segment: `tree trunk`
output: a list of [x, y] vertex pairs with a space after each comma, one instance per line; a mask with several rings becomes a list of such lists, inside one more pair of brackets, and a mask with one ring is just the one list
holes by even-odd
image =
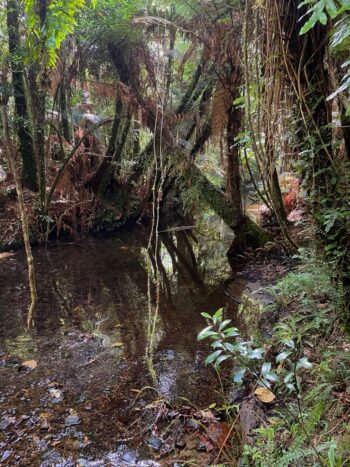
[[[226, 137], [227, 141], [227, 186], [230, 197], [233, 210], [233, 216], [237, 224], [235, 228], [235, 237], [232, 246], [232, 250], [243, 251], [246, 247], [246, 235], [247, 219], [243, 211], [243, 207], [241, 195], [240, 157], [239, 148], [236, 141], [236, 137], [242, 128], [242, 114], [241, 109], [236, 108], [234, 105], [231, 105], [228, 112], [227, 133]], [[233, 96], [232, 101], [236, 98]]]
[[72, 138], [71, 125], [69, 119], [68, 99], [67, 98], [68, 94], [67, 85], [67, 81], [64, 76], [60, 85], [59, 92], [59, 102], [61, 118], [62, 126], [62, 134], [66, 141], [70, 142]]
[[29, 329], [32, 324], [33, 316], [37, 300], [34, 265], [30, 242], [29, 235], [29, 230], [26, 213], [22, 187], [16, 164], [16, 154], [10, 137], [10, 133], [8, 119], [6, 103], [1, 102], [1, 114], [3, 127], [4, 141], [4, 145], [13, 177], [15, 182], [22, 227], [23, 236], [28, 268], [28, 276], [30, 291], [31, 301], [27, 317], [27, 325]]
[[116, 147], [117, 139], [119, 134], [119, 130], [121, 119], [121, 114], [123, 107], [123, 105], [118, 91], [117, 91], [115, 103], [115, 112], [114, 119], [108, 146], [107, 150], [103, 159], [97, 170], [89, 182], [89, 184], [94, 192], [95, 194], [99, 193], [101, 185], [107, 173], [111, 163], [116, 151]]
[[7, 17], [8, 37], [13, 86], [16, 115], [16, 122], [17, 134], [19, 141], [19, 151], [21, 155], [22, 163], [22, 181], [25, 186], [33, 191], [37, 191], [38, 187], [37, 171], [35, 157], [32, 135], [31, 135], [24, 80], [22, 64], [22, 60], [19, 56], [20, 50], [20, 42], [18, 18], [18, 9], [16, 0], [8, 0], [7, 7]]
[[[187, 184], [192, 187], [195, 186], [199, 195], [203, 202], [209, 206], [235, 233], [241, 234], [242, 222], [245, 224], [245, 233], [246, 243], [253, 248], [263, 246], [270, 238], [267, 232], [251, 220], [247, 215], [242, 218], [237, 217], [237, 207], [226, 197], [224, 193], [217, 188], [206, 178], [195, 164], [191, 164], [186, 168], [186, 172], [182, 176]], [[237, 252], [239, 247], [244, 249], [245, 245], [241, 244], [237, 244]]]
[[38, 64], [36, 64], [31, 66], [28, 75], [29, 89], [31, 101], [34, 131], [34, 148], [37, 166], [39, 189], [39, 196], [42, 208], [45, 204], [46, 188], [45, 150], [45, 120], [46, 104], [45, 83], [36, 81], [39, 79], [44, 80], [44, 75], [39, 74], [40, 70]]
[[350, 116], [346, 116], [345, 113], [346, 109], [343, 108], [341, 115], [341, 122], [343, 134], [345, 149], [346, 156], [348, 161], [350, 161]]

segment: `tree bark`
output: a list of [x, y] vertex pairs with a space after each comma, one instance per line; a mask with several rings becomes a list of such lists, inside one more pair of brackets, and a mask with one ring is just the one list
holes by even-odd
[[38, 190], [37, 168], [36, 165], [33, 140], [30, 128], [30, 123], [27, 104], [22, 63], [23, 61], [19, 55], [20, 51], [19, 20], [18, 22], [18, 8], [16, 0], [8, 0], [7, 5], [7, 17], [8, 37], [13, 88], [16, 113], [16, 124], [17, 134], [19, 141], [19, 150], [22, 161], [22, 181], [24, 186], [34, 191]]
[[44, 83], [38, 83], [37, 79], [39, 75], [39, 66], [36, 64], [31, 66], [28, 75], [29, 88], [32, 111], [34, 131], [34, 149], [36, 160], [39, 189], [39, 196], [42, 209], [45, 203], [46, 189], [45, 147], [45, 122], [46, 102], [46, 98], [44, 86]]
[[28, 276], [30, 291], [31, 301], [27, 317], [27, 325], [29, 329], [32, 324], [34, 312], [37, 300], [37, 293], [36, 289], [34, 265], [30, 242], [29, 235], [29, 228], [25, 208], [22, 186], [16, 164], [16, 154], [11, 140], [7, 112], [7, 105], [2, 101], [0, 104], [4, 138], [4, 146], [9, 162], [10, 167], [14, 178], [18, 200], [18, 204], [20, 213], [23, 237], [28, 267]]
[[62, 134], [66, 141], [70, 142], [72, 138], [71, 125], [69, 120], [68, 99], [67, 81], [64, 76], [60, 84], [59, 93], [59, 101], [61, 118], [62, 126]]

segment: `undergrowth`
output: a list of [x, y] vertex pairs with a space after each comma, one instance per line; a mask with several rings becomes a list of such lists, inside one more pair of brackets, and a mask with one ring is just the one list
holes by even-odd
[[[214, 324], [214, 318], [204, 314], [211, 326], [207, 326], [204, 338], [210, 338], [213, 351], [207, 358], [207, 363], [212, 363], [219, 372], [221, 362], [228, 359], [233, 361], [234, 369], [233, 382], [260, 388], [263, 398], [253, 391], [249, 397], [258, 397], [266, 415], [265, 419], [254, 434], [254, 445], [244, 445], [239, 465], [245, 467], [329, 466], [334, 467], [350, 465], [350, 346], [339, 317], [342, 313], [343, 301], [342, 287], [335, 281], [329, 268], [308, 251], [300, 251], [296, 268], [268, 290], [273, 298], [273, 304], [264, 307], [263, 314], [278, 313], [279, 319], [272, 329], [270, 338], [255, 337], [245, 342], [238, 329], [234, 331], [229, 322], [217, 314], [218, 322]], [[218, 349], [224, 349], [219, 354]]]

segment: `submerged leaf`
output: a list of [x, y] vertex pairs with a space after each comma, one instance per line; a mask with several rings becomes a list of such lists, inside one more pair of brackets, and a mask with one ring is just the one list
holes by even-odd
[[29, 361], [25, 361], [20, 365], [23, 367], [31, 369], [35, 369], [37, 366], [37, 361], [35, 360], [27, 360]]

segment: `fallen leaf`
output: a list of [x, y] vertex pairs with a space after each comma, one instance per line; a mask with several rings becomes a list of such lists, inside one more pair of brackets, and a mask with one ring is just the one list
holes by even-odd
[[217, 447], [221, 449], [224, 445], [228, 438], [229, 432], [230, 434], [230, 429], [228, 425], [225, 423], [216, 422], [212, 423], [209, 423], [208, 429], [207, 430], [207, 434], [213, 443], [214, 442]]
[[206, 419], [212, 419], [216, 420], [216, 418], [213, 412], [209, 409], [205, 410], [201, 410], [195, 414], [201, 418]]
[[201, 452], [209, 452], [213, 450], [215, 446], [213, 444], [209, 438], [203, 435], [200, 437], [200, 441], [198, 447], [197, 445], [197, 450]]
[[125, 345], [121, 342], [116, 342], [112, 344], [111, 343], [111, 347], [115, 348], [116, 347], [121, 347]]
[[54, 441], [50, 444], [54, 447], [62, 443], [62, 440], [55, 440], [57, 441]]
[[273, 401], [276, 397], [268, 388], [264, 387], [258, 387], [254, 392], [254, 393], [258, 398], [260, 400], [265, 403], [269, 403]]
[[23, 367], [29, 368], [31, 369], [35, 369], [37, 366], [37, 361], [35, 360], [27, 360], [29, 361], [25, 361], [20, 365]]

